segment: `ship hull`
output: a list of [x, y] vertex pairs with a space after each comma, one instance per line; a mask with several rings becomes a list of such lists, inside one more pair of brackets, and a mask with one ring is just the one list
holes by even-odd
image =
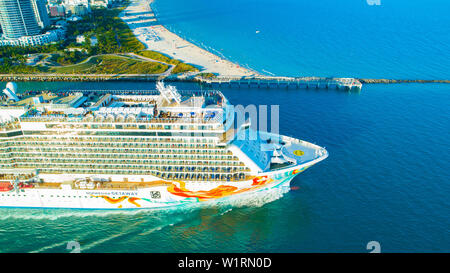
[[77, 189], [51, 189], [29, 188], [0, 193], [0, 207], [29, 208], [50, 208], [85, 209], [128, 210], [162, 208], [178, 206], [187, 206], [238, 198], [249, 198], [253, 195], [262, 194], [278, 189], [284, 191], [289, 190], [290, 181], [297, 175], [324, 158], [320, 158], [306, 164], [280, 171], [261, 174], [248, 181], [223, 183], [213, 182], [195, 182], [169, 181], [169, 186], [165, 185], [132, 190], [124, 190], [116, 189], [112, 190], [104, 189], [81, 190]]

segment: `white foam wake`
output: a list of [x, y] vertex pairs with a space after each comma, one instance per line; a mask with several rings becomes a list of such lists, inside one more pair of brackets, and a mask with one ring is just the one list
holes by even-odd
[[0, 221], [11, 219], [36, 220], [49, 220], [54, 221], [65, 218], [107, 217], [119, 215], [132, 216], [150, 216], [161, 217], [168, 214], [181, 213], [188, 214], [196, 210], [209, 207], [222, 208], [226, 213], [228, 209], [244, 207], [259, 207], [279, 199], [290, 190], [288, 186], [281, 186], [276, 188], [272, 188], [255, 192], [246, 193], [230, 196], [215, 200], [206, 201], [198, 203], [190, 203], [180, 206], [175, 206], [155, 209], [121, 210], [90, 210], [68, 209], [49, 209], [17, 208], [0, 208]]

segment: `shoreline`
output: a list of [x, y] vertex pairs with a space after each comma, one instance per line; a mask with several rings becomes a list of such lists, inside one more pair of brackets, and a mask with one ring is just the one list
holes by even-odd
[[[59, 82], [57, 81], [66, 82], [78, 81], [89, 82], [116, 81], [153, 81], [162, 80], [172, 82], [201, 82], [200, 78], [190, 77], [164, 76], [148, 74], [0, 74], [0, 82], [7, 82], [11, 81], [24, 82]], [[450, 80], [432, 80], [410, 79], [372, 79], [354, 78], [364, 84], [406, 84], [410, 83], [433, 84], [450, 84]], [[274, 79], [290, 79], [292, 80], [297, 79], [309, 81], [313, 78], [275, 77], [267, 77]], [[220, 81], [228, 78], [224, 77], [213, 78], [212, 81], [216, 80]], [[259, 77], [247, 76], [249, 77], [242, 77], [242, 79], [258, 79]]]
[[137, 39], [146, 46], [146, 49], [156, 51], [200, 68], [200, 73], [213, 73], [219, 76], [257, 76], [261, 75], [259, 72], [250, 70], [216, 55], [184, 39], [170, 31], [159, 22], [156, 17], [154, 12], [151, 7], [154, 0], [146, 0], [142, 1], [136, 0], [131, 0], [130, 4], [121, 12], [119, 16], [129, 27]]
[[[66, 82], [73, 82], [77, 81], [88, 82], [117, 81], [151, 81], [164, 80], [168, 81], [203, 82], [207, 81], [220, 82], [239, 79], [246, 80], [258, 80], [265, 81], [267, 77], [272, 80], [291, 81], [310, 81], [314, 78], [318, 78], [326, 80], [331, 78], [323, 77], [300, 77], [268, 76], [241, 66], [196, 45], [170, 31], [159, 22], [151, 5], [156, 0], [130, 0], [129, 4], [119, 13], [119, 18], [128, 25], [134, 36], [149, 50], [161, 53], [169, 57], [200, 68], [200, 72], [187, 72], [179, 74], [171, 74], [166, 72], [158, 74], [74, 74], [50, 73], [28, 74], [0, 74], [0, 82], [14, 81], [31, 82], [55, 82], [59, 81]], [[412, 83], [424, 83], [449, 84], [450, 80], [398, 79], [376, 78], [345, 78], [357, 81], [362, 84], [389, 84]], [[209, 73], [216, 75], [210, 78], [200, 76]], [[140, 58], [146, 57], [135, 55]], [[162, 62], [155, 60], [151, 60], [155, 62]]]

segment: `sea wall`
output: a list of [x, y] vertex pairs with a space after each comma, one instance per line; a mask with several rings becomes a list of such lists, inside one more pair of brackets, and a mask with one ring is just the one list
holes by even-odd
[[[106, 81], [155, 81], [163, 79], [167, 81], [180, 81], [195, 82], [200, 80], [196, 77], [182, 77], [173, 75], [169, 77], [140, 74], [116, 74], [118, 75], [102, 74], [89, 75], [79, 74], [0, 74], [0, 81], [17, 81], [21, 82], [32, 81], [66, 81], [70, 82], [87, 81], [99, 81], [97, 82]], [[361, 84], [388, 84], [411, 83], [450, 83], [450, 80], [431, 80], [409, 79], [371, 79], [357, 78]], [[285, 79], [294, 79], [296, 78], [283, 77], [279, 77]]]
[[366, 84], [389, 84], [408, 83], [450, 83], [450, 80], [428, 80], [410, 79], [358, 79], [361, 83]]

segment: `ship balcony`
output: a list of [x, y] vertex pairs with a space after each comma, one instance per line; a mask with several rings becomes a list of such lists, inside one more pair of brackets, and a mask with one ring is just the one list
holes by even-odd
[[170, 144], [170, 142], [163, 143], [129, 142], [131, 143], [119, 142], [81, 142], [65, 141], [67, 142], [59, 141], [41, 141], [37, 142], [25, 141], [16, 141], [12, 142], [6, 142], [0, 143], [0, 147], [38, 147], [42, 146], [49, 147], [47, 146], [60, 147], [85, 147], [106, 148], [110, 147], [115, 148], [133, 148], [174, 149], [182, 149], [211, 150], [211, 151], [215, 150], [219, 151], [224, 149], [215, 145], [207, 144]]
[[[116, 119], [109, 120], [105, 119], [102, 123], [94, 121], [94, 117], [91, 118], [87, 116], [67, 116], [63, 114], [43, 114], [41, 115], [25, 115], [20, 118], [21, 122], [37, 122], [68, 123], [99, 124], [127, 124], [123, 122], [126, 120]], [[147, 118], [141, 117], [135, 117], [132, 123], [143, 124], [221, 124], [221, 120], [218, 115], [216, 118], [211, 118], [203, 117], [205, 118], [187, 117], [172, 116], [168, 117], [151, 117]]]
[[127, 182], [105, 181], [74, 181], [71, 185], [73, 189], [93, 189], [116, 190], [136, 190], [142, 188], [148, 188], [160, 186], [168, 186], [172, 184], [167, 182], [162, 181], [146, 182]]
[[[163, 172], [156, 170], [139, 170], [117, 169], [107, 169], [103, 168], [97, 169], [83, 169], [78, 167], [70, 169], [66, 168], [40, 168], [41, 173], [53, 174], [68, 173], [87, 174], [85, 175], [93, 174], [116, 175], [153, 175], [165, 180], [201, 181], [215, 182], [214, 181], [222, 182], [226, 181], [231, 182], [235, 182], [248, 180], [252, 178], [247, 172], [243, 171], [232, 173], [217, 172], [211, 173], [189, 172], [181, 173], [183, 172]], [[60, 188], [61, 183], [38, 183], [37, 186], [41, 188]]]
[[180, 141], [175, 139], [171, 140], [163, 139], [141, 139], [143, 138], [135, 139], [131, 138], [125, 139], [116, 138], [114, 139], [104, 138], [106, 139], [86, 138], [78, 139], [74, 138], [66, 139], [56, 138], [52, 139], [46, 138], [30, 138], [30, 140], [22, 140], [6, 141], [1, 144], [6, 145], [13, 145], [16, 143], [36, 145], [40, 143], [46, 144], [55, 143], [64, 143], [62, 144], [71, 143], [97, 143], [102, 146], [105, 143], [128, 143], [132, 144], [134, 143], [160, 145], [168, 144], [173, 145], [181, 145], [178, 147], [215, 147], [214, 141]]
[[247, 170], [247, 167], [238, 165], [222, 163], [218, 164], [201, 164], [191, 163], [191, 164], [172, 162], [147, 163], [139, 162], [129, 162], [125, 163], [118, 161], [106, 162], [92, 161], [94, 162], [84, 161], [86, 162], [78, 161], [75, 165], [73, 161], [62, 161], [45, 159], [41, 161], [26, 161], [28, 160], [21, 161], [19, 160], [12, 163], [17, 164], [23, 167], [34, 168], [39, 165], [40, 166], [51, 167], [51, 163], [71, 167], [84, 166], [82, 165], [97, 167], [104, 167], [116, 169], [127, 168], [152, 168], [164, 171], [205, 171], [209, 172], [220, 171], [229, 172], [239, 170]]
[[[175, 166], [172, 168], [178, 170], [189, 169], [192, 167], [196, 167], [205, 166], [201, 168], [202, 170], [206, 168], [212, 166], [216, 166], [211, 168], [231, 168], [235, 169], [239, 167], [246, 167], [243, 163], [239, 162], [235, 162], [231, 163], [226, 161], [196, 161], [181, 159], [179, 161], [171, 160], [153, 160], [143, 159], [139, 160], [135, 159], [99, 159], [77, 158], [69, 158], [65, 159], [57, 158], [51, 158], [47, 157], [45, 158], [13, 158], [9, 159], [9, 164], [16, 163], [24, 163], [22, 164], [31, 163], [36, 164], [49, 163], [49, 162], [57, 164], [59, 163], [68, 164], [76, 162], [77, 163], [90, 164], [113, 165], [132, 165], [137, 164], [142, 165], [142, 167], [154, 166], [158, 167], [159, 166]], [[168, 171], [170, 171], [170, 167], [169, 167]]]
[[182, 155], [178, 155], [175, 157], [162, 157], [158, 154], [134, 154], [126, 153], [122, 154], [112, 153], [107, 154], [89, 153], [55, 153], [18, 153], [14, 152], [7, 155], [1, 155], [0, 157], [10, 160], [15, 158], [20, 159], [24, 158], [32, 161], [36, 161], [36, 157], [43, 161], [43, 158], [70, 159], [74, 160], [77, 159], [102, 160], [106, 159], [125, 160], [143, 160], [152, 162], [154, 161], [161, 162], [159, 161], [175, 160], [185, 162], [211, 162], [212, 165], [215, 162], [231, 162], [242, 167], [243, 165], [236, 156], [213, 156], [209, 155], [193, 156], [190, 154]]
[[251, 178], [249, 175], [243, 173], [233, 174], [193, 174], [173, 173], [165, 174], [167, 173], [162, 173], [160, 177], [163, 179], [172, 180], [194, 181], [221, 182], [236, 182], [248, 180]]
[[51, 141], [47, 142], [15, 142], [8, 145], [5, 144], [0, 146], [9, 147], [19, 146], [22, 147], [37, 147], [41, 146], [68, 147], [76, 147], [109, 148], [140, 148], [163, 149], [177, 149], [200, 150], [223, 150], [223, 148], [211, 145], [199, 145], [189, 144], [185, 145], [181, 144], [164, 144], [142, 143], [112, 143], [103, 143], [81, 142], [62, 142]]

